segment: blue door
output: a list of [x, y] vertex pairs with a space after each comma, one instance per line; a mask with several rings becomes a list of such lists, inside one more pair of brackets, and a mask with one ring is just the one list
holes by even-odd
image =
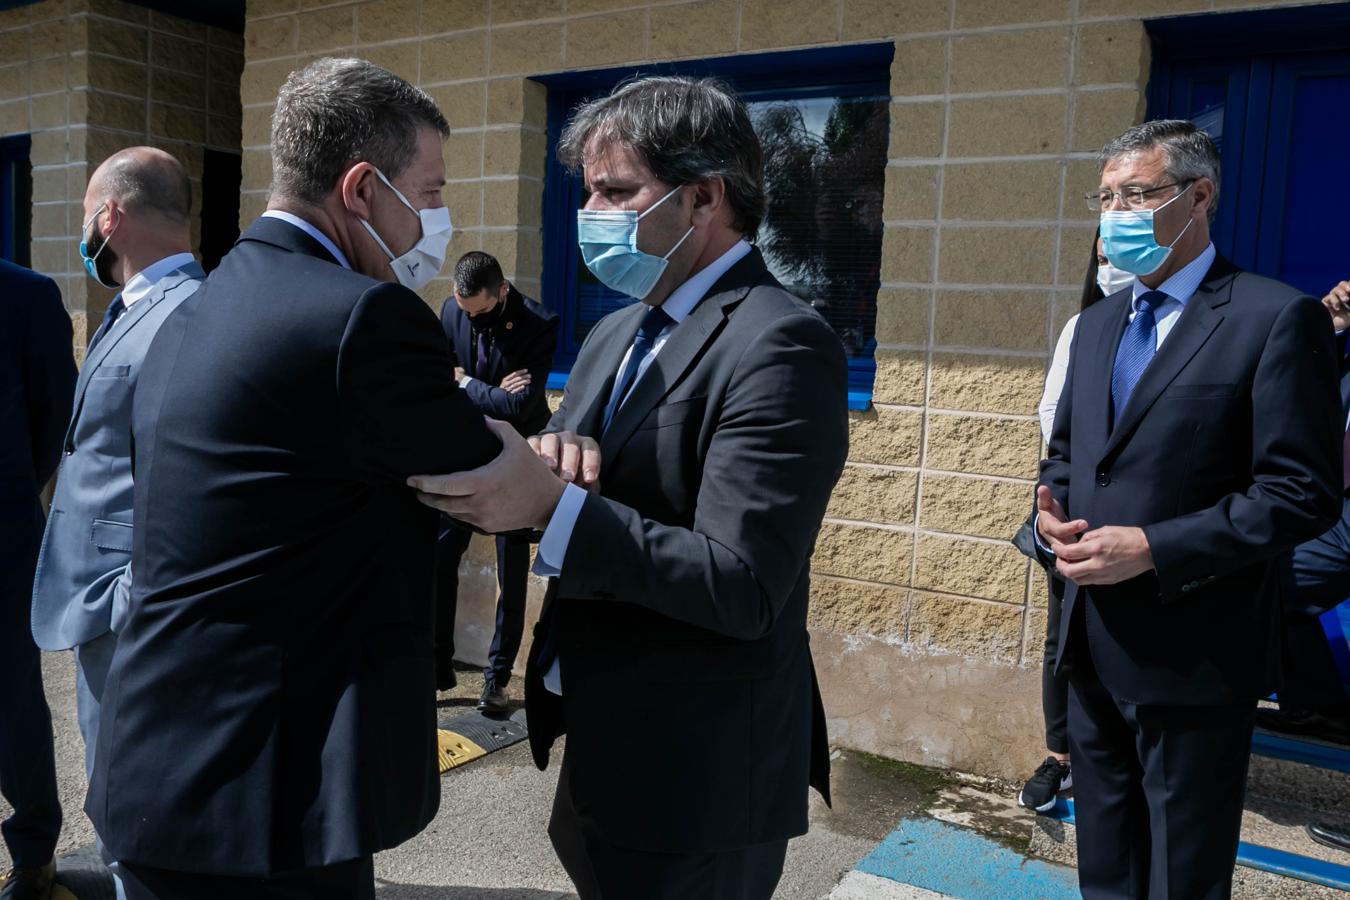
[[[1219, 210], [1212, 232], [1216, 247], [1240, 267], [1282, 280], [1320, 298], [1336, 282], [1350, 278], [1350, 228], [1341, 214], [1350, 202], [1350, 32], [1329, 21], [1320, 24], [1321, 39], [1309, 40], [1306, 28], [1293, 28], [1287, 12], [1269, 31], [1251, 14], [1233, 15], [1234, 27], [1219, 40], [1192, 41], [1179, 24], [1160, 22], [1154, 34], [1159, 43], [1150, 91], [1150, 118], [1187, 118], [1202, 126], [1220, 146], [1222, 183]], [[1315, 8], [1298, 11], [1310, 28], [1319, 29]]]

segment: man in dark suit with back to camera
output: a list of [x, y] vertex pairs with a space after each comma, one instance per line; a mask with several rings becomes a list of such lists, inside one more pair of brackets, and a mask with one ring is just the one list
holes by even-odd
[[1101, 183], [1088, 202], [1101, 210], [1102, 247], [1111, 264], [1137, 275], [1133, 284], [1084, 311], [1078, 323], [1066, 383], [1037, 491], [1038, 541], [1068, 582], [1057, 665], [1070, 667], [1069, 739], [1074, 766], [1079, 876], [1085, 898], [1225, 898], [1231, 894], [1256, 702], [1276, 684], [1279, 640], [1278, 557], [1327, 529], [1340, 517], [1342, 420], [1331, 320], [1319, 302], [1284, 284], [1239, 270], [1216, 254], [1208, 234], [1219, 191], [1218, 154], [1209, 138], [1188, 121], [1145, 122], [1107, 144], [1099, 158]]
[[[475, 407], [488, 416], [511, 424], [522, 436], [541, 432], [551, 416], [544, 393], [558, 335], [558, 318], [521, 293], [504, 276], [497, 259], [481, 251], [469, 251], [456, 263], [454, 295], [444, 303], [440, 318], [456, 360], [456, 379]], [[500, 534], [495, 538], [498, 589], [495, 626], [479, 709], [491, 713], [504, 713], [510, 706], [506, 690], [523, 635], [530, 550], [527, 537]], [[469, 542], [470, 530], [445, 521], [437, 544], [437, 609], [436, 632], [438, 690], [453, 687], [454, 632], [458, 594], [458, 567]]]
[[0, 826], [13, 866], [0, 893], [4, 900], [45, 900], [51, 893], [55, 871], [54, 854], [62, 819], [57, 787], [52, 724], [43, 688], [40, 655], [30, 630], [31, 586], [44, 526], [40, 495], [58, 465], [77, 374], [72, 352], [72, 324], [55, 281], [0, 258], [0, 436], [0, 791], [14, 811]]
[[806, 629], [810, 558], [827, 502], [847, 453], [846, 362], [841, 344], [825, 320], [774, 280], [753, 240], [764, 212], [762, 151], [743, 102], [717, 81], [655, 76], [630, 82], [580, 108], [561, 136], [559, 158], [583, 172], [589, 200], [577, 216], [582, 259], [602, 283], [639, 301], [598, 322], [582, 346], [559, 409], [532, 448], [504, 429], [504, 456], [475, 473], [413, 479], [428, 502], [491, 531], [527, 526], [544, 529], [535, 571], [554, 577], [526, 668], [526, 701], [534, 759], [542, 768], [558, 735], [568, 735], [549, 835], [582, 900], [769, 899], [780, 877], [788, 839], [807, 831], [808, 784], [828, 797], [828, 748]]
[[243, 235], [200, 290], [167, 318], [146, 356], [134, 401], [135, 464], [133, 589], [107, 681], [87, 811], [122, 872], [128, 898], [373, 898], [372, 854], [405, 841], [429, 822], [438, 806], [432, 628], [435, 515], [419, 504], [404, 480], [427, 467], [460, 470], [492, 460], [501, 447], [455, 383], [447, 344], [434, 315], [416, 294], [440, 269], [452, 225], [442, 202], [444, 119], [428, 95], [382, 68], [354, 59], [321, 59], [290, 75], [279, 93], [272, 129], [273, 184], [268, 209]]

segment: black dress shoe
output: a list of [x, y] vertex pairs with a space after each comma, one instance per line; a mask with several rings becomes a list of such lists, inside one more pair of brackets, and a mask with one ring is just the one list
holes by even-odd
[[1350, 825], [1325, 823], [1312, 823], [1306, 826], [1306, 833], [1317, 843], [1343, 851], [1350, 852]]
[[457, 685], [457, 678], [453, 669], [449, 670], [438, 670], [436, 676], [436, 688], [438, 692], [453, 690]]
[[54, 883], [55, 863], [50, 862], [44, 866], [36, 867], [14, 868], [8, 874], [0, 890], [0, 900], [50, 900]]
[[1350, 746], [1350, 717], [1333, 716], [1310, 710], [1288, 709], [1257, 709], [1256, 726], [1277, 734], [1306, 737]]
[[492, 714], [506, 713], [509, 709], [509, 698], [504, 688], [497, 685], [494, 679], [489, 678], [485, 682], [483, 691], [476, 708], [482, 712]]

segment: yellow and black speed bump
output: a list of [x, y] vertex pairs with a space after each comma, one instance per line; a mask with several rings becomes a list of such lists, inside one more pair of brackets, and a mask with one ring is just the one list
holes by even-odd
[[524, 709], [518, 709], [510, 718], [493, 718], [475, 710], [441, 723], [438, 731], [439, 769], [441, 774], [491, 753], [522, 741], [528, 736]]

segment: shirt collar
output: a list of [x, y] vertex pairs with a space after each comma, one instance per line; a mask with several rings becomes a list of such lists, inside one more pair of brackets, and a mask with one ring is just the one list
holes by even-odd
[[719, 279], [737, 262], [750, 252], [752, 246], [742, 238], [720, 257], [680, 285], [664, 302], [661, 307], [675, 324], [682, 322]]
[[263, 213], [262, 217], [276, 218], [286, 222], [303, 231], [322, 245], [343, 268], [351, 271], [352, 267], [344, 255], [331, 240], [311, 223], [302, 218], [283, 210], [268, 210]]
[[[1217, 255], [1213, 244], [1209, 243], [1203, 251], [1193, 260], [1164, 281], [1156, 290], [1167, 295], [1168, 299], [1184, 306], [1199, 287], [1212, 265]], [[1139, 298], [1155, 289], [1148, 288], [1137, 277], [1133, 284], [1132, 309], [1137, 312]]]
[[191, 253], [183, 252], [163, 258], [142, 269], [128, 280], [121, 293], [123, 304], [127, 307], [151, 293], [157, 283], [172, 272], [181, 269], [195, 261]]

